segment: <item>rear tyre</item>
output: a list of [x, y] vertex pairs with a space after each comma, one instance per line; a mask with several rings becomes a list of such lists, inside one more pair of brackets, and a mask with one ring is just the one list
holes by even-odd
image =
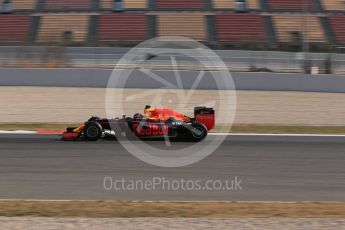
[[86, 125], [83, 132], [84, 134], [85, 139], [89, 141], [95, 141], [101, 138], [102, 136], [103, 131], [101, 125], [99, 123], [95, 122], [91, 122], [87, 124]]
[[195, 123], [193, 124], [192, 125], [191, 133], [192, 135], [192, 140], [196, 142], [200, 142], [201, 141], [206, 137], [208, 133], [207, 129], [204, 124], [199, 123]]

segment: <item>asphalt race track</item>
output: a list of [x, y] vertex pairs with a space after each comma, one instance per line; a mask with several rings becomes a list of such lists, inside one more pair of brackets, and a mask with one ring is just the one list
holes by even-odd
[[[228, 136], [226, 140], [212, 155], [197, 163], [189, 166], [177, 168], [168, 168], [152, 166], [139, 160], [130, 154], [117, 141], [79, 142], [64, 142], [57, 140], [57, 136], [1, 134], [0, 139], [0, 199], [114, 199], [137, 200], [236, 200], [249, 201], [253, 200], [266, 201], [345, 201], [345, 137], [291, 136]], [[241, 181], [241, 189], [224, 191], [192, 191], [180, 190], [176, 191], [157, 189], [153, 191], [120, 191], [113, 189], [108, 191], [104, 188], [103, 183], [105, 177], [116, 179], [148, 180], [155, 177], [166, 178], [170, 180], [184, 178], [190, 180], [230, 180], [236, 178]], [[191, 143], [173, 143], [174, 148], [182, 148]], [[148, 142], [155, 147], [163, 147], [165, 142]], [[210, 136], [205, 141], [199, 144], [206, 146], [214, 136]]]

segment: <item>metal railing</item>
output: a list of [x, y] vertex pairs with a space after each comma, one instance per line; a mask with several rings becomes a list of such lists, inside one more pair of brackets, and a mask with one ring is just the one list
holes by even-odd
[[[21, 67], [44, 68], [114, 68], [115, 65], [129, 49], [127, 48], [111, 48], [99, 47], [95, 48], [85, 47], [16, 47], [11, 46], [7, 47], [0, 47], [0, 67]], [[284, 72], [304, 72], [304, 54], [300, 52], [255, 51], [237, 50], [215, 50], [215, 52], [223, 61], [231, 71], [261, 71]], [[337, 53], [309, 53], [308, 57], [310, 60], [310, 66], [319, 68], [320, 73], [326, 73], [328, 68], [334, 74], [345, 74], [345, 54]], [[211, 70], [216, 67], [212, 63], [208, 66], [204, 66], [197, 60], [202, 60], [207, 63], [209, 57], [203, 57], [193, 50], [188, 50], [189, 57], [180, 56], [176, 56], [178, 67], [181, 69], [193, 70], [198, 69], [207, 69]], [[156, 57], [141, 64], [148, 68], [165, 70], [171, 68], [171, 63], [170, 54], [174, 54], [174, 49], [167, 49], [163, 51], [168, 55], [161, 55]], [[129, 63], [129, 65], [124, 65], [123, 68], [133, 68], [137, 63]], [[147, 53], [155, 53], [155, 49], [149, 49]]]

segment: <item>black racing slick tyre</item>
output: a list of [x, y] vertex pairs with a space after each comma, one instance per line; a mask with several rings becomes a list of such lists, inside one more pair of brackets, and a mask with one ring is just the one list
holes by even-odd
[[203, 124], [199, 123], [194, 123], [192, 126], [191, 132], [192, 136], [192, 140], [195, 142], [199, 142], [201, 141], [207, 136], [208, 132], [207, 128]]
[[88, 122], [85, 127], [83, 132], [84, 134], [85, 139], [89, 141], [95, 141], [101, 138], [102, 136], [103, 131], [101, 125], [99, 123], [95, 122]]

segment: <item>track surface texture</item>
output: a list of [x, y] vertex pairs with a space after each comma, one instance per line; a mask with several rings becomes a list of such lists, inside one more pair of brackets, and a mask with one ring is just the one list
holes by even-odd
[[[344, 153], [345, 143], [345, 137], [265, 136], [228, 136], [221, 146], [210, 156], [199, 162], [189, 166], [177, 168], [166, 168], [153, 166], [139, 160], [126, 151], [117, 141], [80, 142], [64, 142], [57, 140], [58, 136], [50, 135], [20, 135], [0, 135], [0, 199], [115, 199], [138, 200], [227, 200], [256, 201], [345, 201], [345, 157]], [[236, 176], [241, 182], [241, 189], [213, 191], [179, 190], [175, 191], [159, 189], [149, 191], [141, 190], [106, 190], [103, 184], [105, 176], [115, 179], [149, 180], [155, 177], [166, 178], [170, 180], [184, 178], [190, 180], [233, 180]], [[164, 147], [164, 142], [155, 141], [147, 143], [158, 148]], [[172, 143], [173, 148], [181, 148], [192, 143]], [[199, 145], [207, 145], [214, 136], [210, 136]]]
[[150, 230], [163, 229], [183, 229], [187, 230], [202, 229], [213, 229], [217, 230], [230, 229], [246, 229], [259, 229], [274, 230], [279, 229], [283, 230], [298, 229], [308, 230], [321, 229], [335, 230], [342, 229], [345, 223], [345, 219], [329, 218], [314, 218], [310, 219], [306, 218], [244, 218], [218, 219], [209, 219], [203, 218], [199, 219], [183, 218], [108, 218], [104, 219], [80, 218], [48, 218], [26, 217], [1, 217], [0, 220], [4, 229], [10, 229], [17, 230], [25, 229], [34, 230], [65, 229], [90, 229], [94, 230], [109, 229], [114, 229], [114, 225], [119, 230], [136, 229], [138, 225], [142, 229]]

